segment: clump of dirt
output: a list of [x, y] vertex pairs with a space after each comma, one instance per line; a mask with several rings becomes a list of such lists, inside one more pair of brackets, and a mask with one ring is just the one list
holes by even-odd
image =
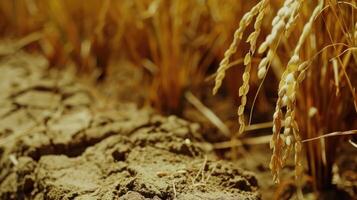
[[260, 199], [257, 180], [252, 173], [245, 171], [226, 161], [219, 161], [213, 153], [211, 146], [203, 141], [197, 124], [190, 123], [174, 116], [164, 117], [156, 114], [149, 108], [138, 109], [134, 104], [120, 104], [114, 107], [102, 107], [99, 99], [94, 97], [91, 92], [81, 85], [73, 81], [72, 74], [60, 73], [48, 69], [46, 61], [40, 57], [22, 53], [18, 53], [0, 60], [0, 132], [0, 199], [186, 199]]

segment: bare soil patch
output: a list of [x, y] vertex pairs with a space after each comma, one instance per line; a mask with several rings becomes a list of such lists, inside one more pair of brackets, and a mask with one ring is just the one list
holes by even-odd
[[12, 55], [0, 58], [0, 176], [0, 199], [186, 199], [260, 199], [257, 180], [253, 174], [243, 170], [227, 161], [218, 160], [209, 144], [203, 141], [197, 124], [187, 122], [174, 116], [163, 117], [155, 113], [149, 108], [138, 109], [136, 105], [124, 103], [113, 106], [104, 106], [98, 98], [84, 86], [74, 81], [73, 74], [49, 70], [46, 60], [41, 57], [22, 53]]

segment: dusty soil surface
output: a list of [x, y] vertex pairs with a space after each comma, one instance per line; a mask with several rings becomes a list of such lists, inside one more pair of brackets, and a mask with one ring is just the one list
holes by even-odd
[[256, 199], [260, 199], [257, 180], [253, 174], [243, 170], [229, 162], [218, 160], [212, 152], [212, 147], [203, 141], [198, 125], [185, 121], [174, 116], [164, 117], [156, 114], [148, 108], [139, 109], [130, 104], [119, 104], [115, 106], [103, 106], [100, 99], [84, 86], [75, 82], [70, 73], [50, 71], [44, 58], [23, 53], [0, 58], [0, 199], [151, 199]]

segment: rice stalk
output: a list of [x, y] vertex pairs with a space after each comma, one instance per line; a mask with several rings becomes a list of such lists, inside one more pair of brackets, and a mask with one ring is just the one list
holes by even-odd
[[[357, 109], [345, 110], [352, 105], [356, 105], [356, 81], [350, 78], [355, 75], [356, 65], [355, 52], [350, 50], [356, 46], [355, 33], [356, 19], [347, 16], [355, 16], [355, 3], [335, 1], [328, 1], [320, 0], [313, 10], [308, 9], [312, 3], [296, 0], [286, 0], [273, 20], [271, 32], [261, 44], [258, 49], [259, 53], [267, 53], [258, 66], [257, 75], [261, 79], [266, 76], [273, 57], [286, 54], [291, 59], [284, 61], [287, 63], [279, 80], [278, 96], [273, 117], [273, 134], [270, 145], [273, 150], [270, 165], [273, 175], [273, 180], [279, 183], [279, 175], [289, 157], [290, 152], [294, 151], [295, 175], [296, 183], [299, 189], [298, 197], [302, 199], [301, 185], [300, 180], [304, 170], [302, 163], [302, 157], [303, 147], [302, 140], [309, 138], [324, 138], [323, 135], [329, 132], [354, 129], [354, 125]], [[332, 141], [327, 138], [305, 144], [308, 167], [308, 174], [313, 177], [316, 194], [326, 189], [331, 189], [332, 182], [332, 166], [336, 157], [337, 147], [341, 139]], [[306, 23], [296, 18], [306, 18]], [[340, 59], [341, 52], [351, 52], [344, 54]], [[279, 45], [282, 40], [284, 47]], [[291, 43], [297, 44], [292, 48]], [[220, 66], [219, 70], [225, 69]], [[337, 121], [335, 116], [339, 116]]]

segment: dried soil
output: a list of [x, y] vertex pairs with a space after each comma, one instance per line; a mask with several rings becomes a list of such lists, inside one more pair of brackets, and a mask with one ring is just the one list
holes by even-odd
[[132, 104], [119, 103], [114, 106], [103, 105], [100, 98], [94, 95], [92, 91], [75, 81], [72, 73], [51, 71], [48, 67], [46, 60], [41, 57], [22, 53], [0, 58], [0, 199], [151, 199], [256, 199], [260, 199], [257, 180], [253, 174], [243, 170], [227, 161], [218, 160], [209, 144], [203, 141], [197, 124], [187, 122], [174, 116], [163, 117], [155, 113], [149, 108], [138, 108]]

